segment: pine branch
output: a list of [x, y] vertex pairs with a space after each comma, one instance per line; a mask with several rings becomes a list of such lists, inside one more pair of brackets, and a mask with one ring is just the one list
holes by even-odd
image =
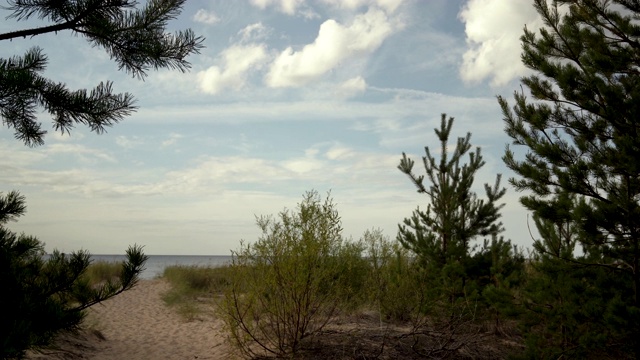
[[73, 22], [67, 22], [65, 23], [48, 26], [36, 28], [22, 30], [0, 34], [0, 41], [5, 40], [9, 40], [22, 37], [22, 38], [31, 37], [47, 33], [73, 29], [77, 25]]
[[[199, 53], [204, 39], [187, 30], [171, 34], [165, 32], [168, 21], [176, 18], [180, 13], [185, 0], [149, 0], [143, 9], [135, 10], [136, 2], [125, 0], [84, 0], [78, 1], [17, 0], [9, 2], [7, 9], [14, 12], [8, 17], [24, 20], [34, 16], [52, 21], [55, 25], [0, 34], [0, 41], [19, 37], [34, 36], [54, 31], [69, 30], [84, 35], [93, 45], [102, 46], [121, 69], [142, 80], [150, 68], [154, 69], [167, 68], [185, 72], [191, 67], [186, 57], [193, 53]], [[30, 50], [22, 57], [15, 56], [9, 59], [0, 59], [0, 117], [6, 126], [13, 129], [15, 137], [29, 146], [43, 145], [46, 132], [36, 118], [37, 107], [42, 107], [52, 115], [54, 130], [68, 133], [76, 123], [82, 123], [97, 133], [103, 133], [107, 127], [117, 123], [137, 109], [132, 94], [112, 94], [112, 82], [101, 83], [89, 92], [85, 90], [70, 91], [64, 84], [55, 82], [42, 76], [47, 60], [38, 47]]]
[[4, 196], [0, 194], [0, 224], [4, 224], [10, 221], [15, 221], [19, 217], [23, 215], [26, 211], [25, 197], [21, 195], [16, 191], [11, 191]]
[[37, 1], [16, 1], [10, 2], [10, 6], [6, 7], [7, 10], [11, 10], [14, 12], [7, 18], [15, 18], [19, 20], [26, 20], [39, 12], [41, 18], [49, 17], [55, 22], [65, 19], [64, 22], [48, 26], [22, 30], [0, 34], [0, 41], [23, 37], [31, 37], [47, 33], [68, 30], [76, 30], [83, 25], [84, 21], [97, 13], [107, 14], [113, 16], [115, 12], [127, 8], [132, 7], [134, 4], [127, 1], [86, 1], [80, 4], [89, 4], [84, 9], [80, 8], [81, 11], [75, 16], [72, 17], [73, 11], [71, 8], [63, 7], [62, 4], [56, 6], [52, 6], [50, 1]]

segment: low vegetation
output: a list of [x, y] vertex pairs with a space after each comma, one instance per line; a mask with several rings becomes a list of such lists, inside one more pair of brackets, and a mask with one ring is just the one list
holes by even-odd
[[359, 270], [360, 250], [357, 246], [349, 246], [342, 241], [340, 219], [331, 200], [321, 201], [316, 193], [307, 193], [295, 211], [284, 210], [276, 217], [260, 217], [257, 222], [263, 234], [257, 242], [244, 245], [234, 253], [231, 272], [232, 280], [219, 304], [218, 312], [226, 325], [232, 342], [241, 354], [252, 357], [295, 355], [303, 345], [303, 341], [319, 333], [337, 313], [342, 299], [351, 297], [356, 293], [352, 287], [358, 283]]
[[178, 312], [188, 320], [194, 319], [204, 312], [209, 311], [213, 300], [222, 294], [231, 281], [231, 267], [226, 265], [214, 267], [194, 266], [184, 266], [176, 265], [165, 268], [162, 277], [171, 283], [171, 288], [167, 293], [163, 295], [163, 299], [167, 305], [176, 308]]
[[522, 270], [524, 266], [507, 268], [504, 264], [523, 264], [522, 259], [503, 241], [488, 242], [468, 255], [466, 269], [458, 265], [451, 270], [441, 271], [428, 267], [400, 242], [390, 240], [379, 230], [369, 230], [357, 241], [343, 239], [340, 218], [331, 197], [322, 200], [313, 190], [305, 194], [301, 203], [293, 210], [284, 210], [275, 217], [261, 217], [256, 221], [264, 234], [254, 243], [240, 245], [228, 266], [214, 268], [192, 267], [168, 267], [164, 275], [173, 285], [164, 300], [189, 319], [211, 308], [225, 324], [229, 340], [241, 356], [249, 358], [280, 357], [309, 358], [337, 358], [371, 357], [412, 359], [425, 357], [484, 358], [503, 357], [517, 348], [517, 329], [497, 310], [499, 295], [505, 296], [509, 290], [499, 284], [491, 269], [502, 269], [501, 273], [509, 274]]
[[[500, 334], [496, 330], [494, 311], [479, 301], [441, 302], [439, 309], [449, 307], [460, 311], [440, 314], [428, 313], [427, 292], [428, 286], [426, 274], [413, 255], [396, 241], [391, 240], [379, 230], [368, 230], [359, 241], [342, 242], [332, 255], [323, 254], [319, 261], [304, 263], [311, 265], [305, 270], [301, 259], [309, 260], [310, 256], [295, 255], [282, 251], [280, 258], [253, 262], [258, 256], [240, 258], [242, 254], [236, 253], [232, 264], [221, 267], [172, 266], [166, 269], [164, 276], [173, 286], [163, 299], [189, 320], [213, 313], [225, 322], [229, 339], [241, 356], [248, 358], [280, 357], [285, 356], [308, 359], [343, 358], [417, 359], [426, 357], [492, 359], [501, 358], [520, 349], [521, 339], [514, 324], [507, 319], [501, 319]], [[307, 246], [296, 248], [308, 250], [318, 248]], [[247, 246], [240, 249], [247, 255]]]
[[83, 274], [83, 280], [87, 281], [90, 286], [94, 287], [105, 283], [111, 281], [118, 279], [122, 274], [122, 265], [120, 262], [110, 261], [93, 261], [88, 267]]

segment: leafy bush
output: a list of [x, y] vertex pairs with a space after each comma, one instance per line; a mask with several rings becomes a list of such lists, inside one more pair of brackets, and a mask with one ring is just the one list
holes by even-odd
[[335, 277], [334, 281], [326, 283], [329, 287], [326, 291], [336, 292], [338, 304], [337, 310], [342, 312], [356, 310], [363, 306], [366, 306], [369, 299], [368, 295], [367, 282], [371, 275], [371, 268], [370, 263], [363, 255], [365, 249], [362, 241], [343, 241], [337, 252], [329, 258], [324, 260], [328, 263], [335, 262], [331, 267], [336, 273], [341, 275]]
[[424, 291], [424, 274], [415, 259], [410, 256], [409, 250], [403, 248], [399, 242], [392, 242], [384, 236], [381, 230], [367, 230], [363, 236], [363, 240], [367, 247], [366, 256], [371, 264], [371, 274], [368, 278], [369, 299], [378, 306], [378, 310], [381, 316], [381, 322], [383, 317], [387, 320], [402, 321], [414, 320], [421, 307]]
[[348, 245], [343, 243], [340, 218], [329, 196], [323, 203], [315, 190], [306, 193], [295, 211], [284, 210], [276, 217], [259, 217], [256, 222], [262, 231], [262, 236], [253, 244], [241, 244], [240, 249], [233, 253], [231, 283], [219, 305], [219, 311], [229, 331], [231, 341], [242, 354], [250, 356], [293, 356], [301, 349], [303, 340], [318, 332], [331, 320], [342, 300], [354, 294], [352, 275], [363, 269], [358, 264], [343, 261], [361, 253], [357, 245]]

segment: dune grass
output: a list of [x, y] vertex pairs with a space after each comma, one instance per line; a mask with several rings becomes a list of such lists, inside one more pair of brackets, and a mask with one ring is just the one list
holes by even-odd
[[96, 261], [91, 263], [83, 275], [88, 281], [90, 285], [97, 285], [103, 283], [107, 281], [116, 279], [120, 277], [122, 270], [122, 263], [120, 262]]
[[177, 309], [178, 313], [190, 321], [195, 318], [209, 307], [216, 296], [220, 295], [230, 283], [230, 271], [232, 270], [230, 266], [202, 267], [204, 266], [184, 266], [176, 265], [165, 268], [163, 276], [171, 285], [171, 289], [167, 293], [163, 295], [163, 299], [166, 304]]

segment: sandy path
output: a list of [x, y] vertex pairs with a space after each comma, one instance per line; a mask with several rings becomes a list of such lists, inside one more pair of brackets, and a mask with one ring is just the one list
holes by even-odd
[[157, 359], [161, 360], [212, 359], [229, 359], [228, 345], [224, 344], [224, 335], [222, 331], [222, 322], [216, 319], [210, 314], [204, 314], [201, 320], [186, 321], [172, 309], [166, 306], [161, 297], [169, 288], [169, 284], [161, 279], [140, 281], [134, 288], [89, 309], [82, 331], [77, 334], [64, 334], [55, 341], [52, 347], [36, 352], [29, 352], [27, 359], [31, 360], [54, 359], [75, 359], [112, 360], [130, 359], [135, 360]]
[[87, 358], [98, 360], [123, 359], [223, 359], [228, 357], [220, 322], [214, 319], [186, 321], [165, 305], [161, 298], [162, 294], [170, 288], [165, 280], [144, 280], [131, 290], [125, 292], [99, 305], [92, 307], [87, 322], [102, 333], [106, 339], [98, 344], [97, 351]]

